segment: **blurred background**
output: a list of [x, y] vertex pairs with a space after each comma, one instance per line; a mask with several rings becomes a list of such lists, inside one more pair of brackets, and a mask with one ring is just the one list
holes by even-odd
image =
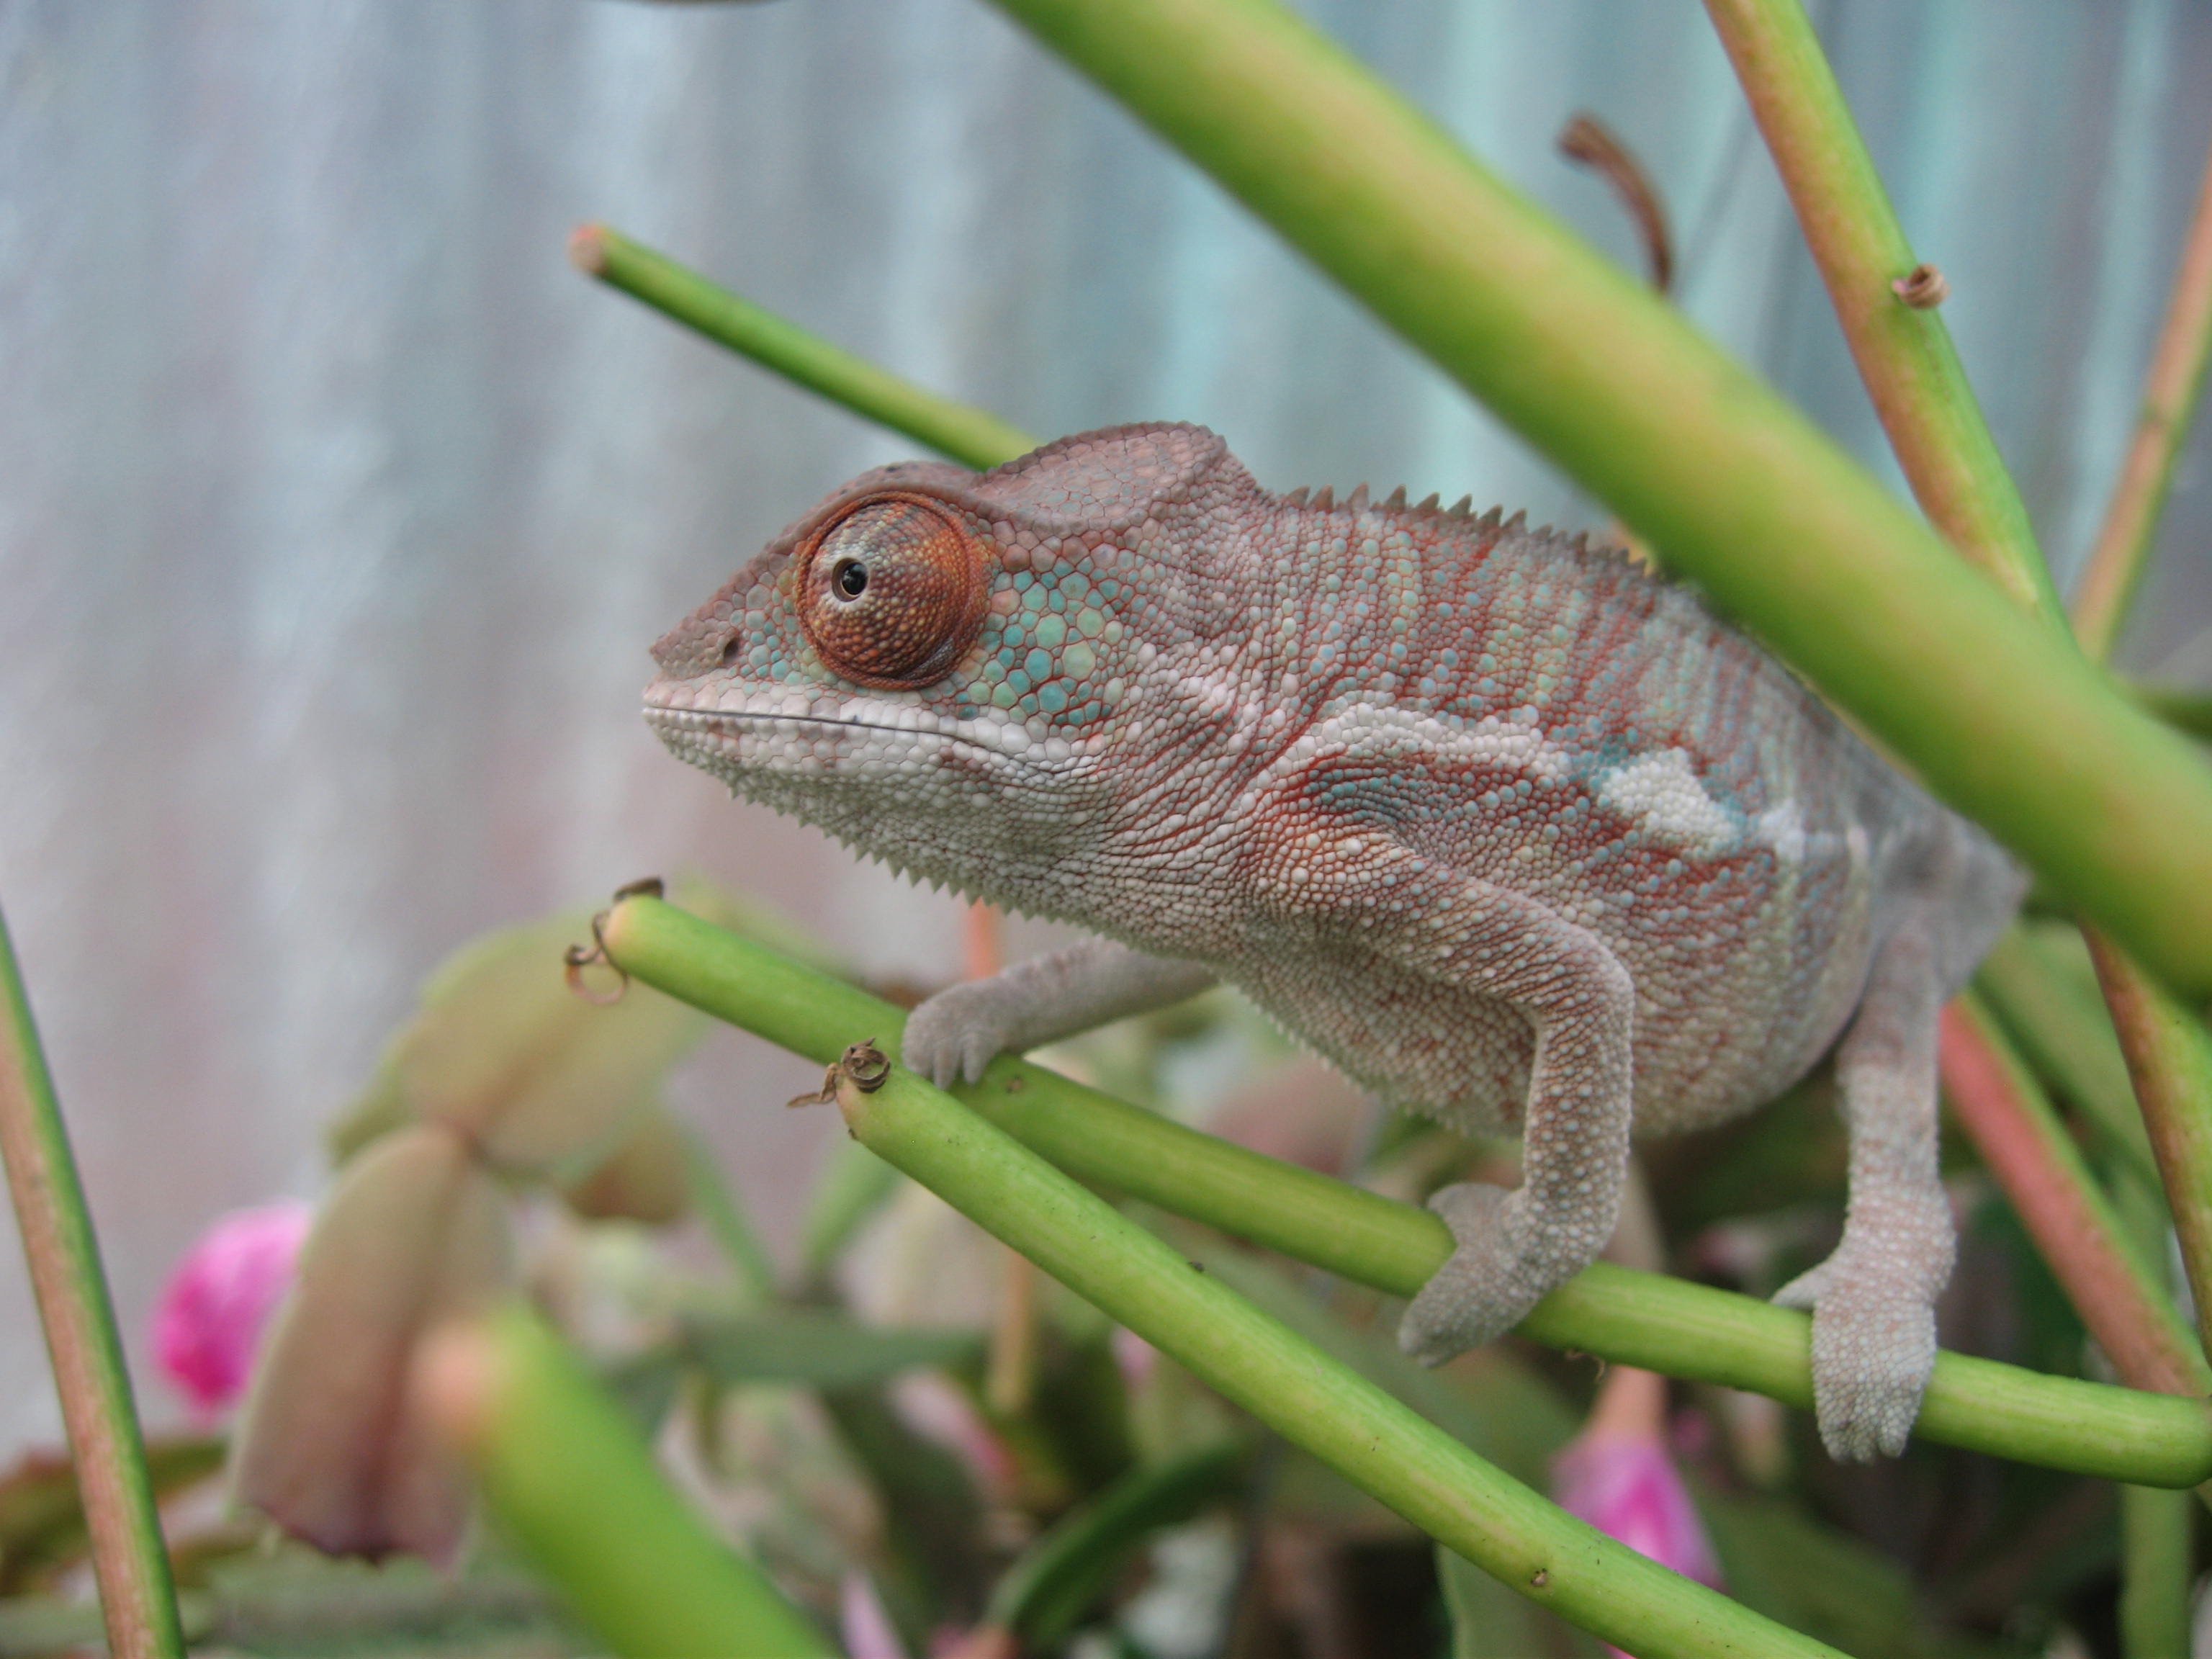
[[[1150, 137], [977, 0], [786, 0], [763, 5], [0, 0], [0, 884], [71, 1122], [135, 1357], [160, 1277], [216, 1211], [322, 1185], [324, 1123], [358, 1091], [428, 969], [482, 929], [586, 903], [641, 873], [696, 869], [781, 905], [871, 973], [931, 986], [960, 972], [959, 910], [719, 791], [662, 752], [635, 714], [651, 641], [832, 485], [911, 448], [768, 378], [575, 274], [562, 251], [574, 222], [602, 218], [904, 374], [1048, 435], [1137, 418], [1195, 419], [1221, 430], [1263, 483], [1466, 491], [1577, 529], [1605, 517]], [[2062, 578], [2084, 554], [2118, 462], [2212, 125], [2212, 5], [2192, 0], [1834, 0], [1815, 12], [1917, 248], [1949, 276], [1948, 318]], [[1729, 70], [1697, 7], [1650, 0], [1329, 0], [1304, 9], [1533, 197], [1639, 269], [1632, 231], [1601, 185], [1554, 151], [1571, 114], [1596, 113], [1643, 158], [1673, 210], [1684, 307], [1888, 477], [1895, 474]], [[813, 1069], [725, 1030], [686, 1067], [676, 1094], [780, 1240], [836, 1120], [781, 1109]], [[2127, 663], [2173, 679], [2212, 679], [2212, 422], [2185, 460]], [[0, 1237], [0, 1455], [59, 1431], [12, 1229]], [[141, 1372], [149, 1419], [173, 1422], [179, 1406]], [[1049, 937], [1017, 924], [1017, 954]]]

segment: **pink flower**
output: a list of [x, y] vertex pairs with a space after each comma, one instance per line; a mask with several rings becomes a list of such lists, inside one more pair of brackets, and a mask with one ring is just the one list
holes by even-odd
[[1110, 1352], [1127, 1389], [1133, 1392], [1146, 1387], [1156, 1370], [1159, 1357], [1158, 1350], [1125, 1327], [1115, 1326], [1109, 1334]]
[[907, 1650], [883, 1605], [872, 1580], [863, 1572], [848, 1570], [840, 1583], [840, 1635], [850, 1659], [907, 1659]]
[[154, 1346], [159, 1367], [191, 1401], [198, 1418], [211, 1423], [245, 1391], [264, 1327], [291, 1284], [296, 1258], [313, 1220], [313, 1207], [303, 1200], [285, 1200], [264, 1206], [233, 1211], [217, 1218], [181, 1258], [165, 1285], [154, 1312]]
[[906, 1428], [957, 1456], [990, 1501], [1009, 1502], [1019, 1479], [1019, 1469], [1012, 1451], [989, 1425], [967, 1395], [939, 1372], [916, 1370], [897, 1378], [890, 1388], [890, 1402]]
[[1553, 1493], [1563, 1507], [1629, 1547], [1691, 1578], [1718, 1589], [1722, 1578], [1713, 1549], [1665, 1443], [1665, 1379], [1630, 1367], [1613, 1367], [1607, 1376], [1588, 1425], [1553, 1461]]

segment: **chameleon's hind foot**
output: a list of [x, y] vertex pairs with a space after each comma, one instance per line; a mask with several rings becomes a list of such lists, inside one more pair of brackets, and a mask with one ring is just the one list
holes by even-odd
[[1938, 1353], [1932, 1291], [1911, 1281], [1925, 1276], [1897, 1273], [1889, 1264], [1865, 1260], [1846, 1243], [1825, 1263], [1792, 1281], [1772, 1297], [1778, 1305], [1813, 1310], [1811, 1357], [1816, 1419], [1824, 1446], [1838, 1462], [1866, 1462], [1901, 1454], [1916, 1419]]
[[1501, 1335], [1517, 1323], [1543, 1295], [1568, 1273], [1548, 1274], [1534, 1258], [1522, 1194], [1482, 1183], [1463, 1183], [1443, 1188], [1430, 1200], [1430, 1207], [1443, 1219], [1458, 1243], [1453, 1254], [1415, 1297], [1400, 1322], [1399, 1342], [1403, 1352], [1425, 1364], [1437, 1364]]

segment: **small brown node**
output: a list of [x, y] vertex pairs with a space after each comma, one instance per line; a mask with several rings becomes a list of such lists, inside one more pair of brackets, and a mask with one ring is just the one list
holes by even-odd
[[[590, 927], [593, 942], [591, 946], [570, 945], [563, 953], [564, 977], [570, 990], [594, 1006], [607, 1006], [622, 1001], [629, 983], [629, 976], [608, 954], [603, 932], [610, 913], [603, 910], [591, 918]], [[585, 981], [584, 969], [594, 966], [605, 966], [617, 977], [614, 988], [609, 993], [595, 992]]]
[[1914, 309], [1931, 309], [1943, 303], [1949, 293], [1948, 283], [1938, 268], [1931, 264], [1923, 263], [1915, 266], [1911, 271], [1890, 283], [1893, 292], [1900, 301]]
[[1546, 1588], [1551, 1580], [1547, 1568], [1539, 1568], [1530, 1577], [1529, 1582], [1532, 1587], [1539, 1589]]
[[836, 1067], [832, 1068], [831, 1089], [833, 1093], [836, 1075], [840, 1070], [862, 1093], [873, 1093], [881, 1088], [890, 1075], [892, 1063], [871, 1038], [849, 1046], [844, 1052]]

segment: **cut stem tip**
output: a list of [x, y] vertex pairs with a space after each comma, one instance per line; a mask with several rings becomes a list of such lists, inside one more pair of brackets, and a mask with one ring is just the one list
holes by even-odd
[[586, 222], [579, 226], [571, 233], [568, 246], [568, 258], [578, 269], [596, 278], [604, 278], [607, 273], [609, 262], [605, 242], [605, 228], [596, 222]]
[[419, 1415], [455, 1450], [466, 1455], [483, 1444], [495, 1423], [503, 1385], [502, 1368], [492, 1336], [477, 1320], [456, 1320], [431, 1331], [422, 1340], [411, 1368], [410, 1388]]

